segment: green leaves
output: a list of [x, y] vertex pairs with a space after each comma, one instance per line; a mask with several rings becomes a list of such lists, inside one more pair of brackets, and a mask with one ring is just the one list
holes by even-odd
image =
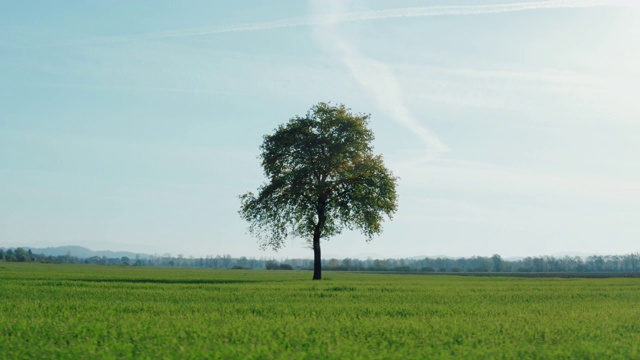
[[260, 187], [257, 194], [249, 193], [240, 196], [241, 203], [240, 216], [250, 223], [249, 231], [258, 237], [260, 246], [280, 249], [286, 239], [289, 235], [310, 238], [315, 235], [326, 239], [340, 233], [343, 228], [360, 230], [368, 239], [382, 231], [381, 223], [385, 216], [390, 218], [397, 208], [396, 178], [385, 166], [381, 156], [373, 154], [371, 143], [375, 136], [367, 126], [369, 115], [352, 113], [343, 105], [332, 106], [326, 103], [318, 103], [303, 117], [295, 117], [285, 124], [278, 126], [273, 135], [265, 135], [261, 150], [261, 163], [268, 182]]

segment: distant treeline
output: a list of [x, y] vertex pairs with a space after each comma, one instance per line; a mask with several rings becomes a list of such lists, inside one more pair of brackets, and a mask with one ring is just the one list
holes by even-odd
[[[468, 258], [443, 258], [367, 259], [323, 259], [324, 270], [343, 271], [375, 271], [441, 273], [457, 273], [466, 272], [481, 273], [485, 272], [526, 273], [534, 272], [539, 273], [621, 273], [640, 272], [640, 253], [623, 255], [592, 256], [584, 257], [574, 256], [556, 257], [550, 256], [528, 257], [516, 260], [507, 260], [498, 255], [487, 257], [476, 256]], [[130, 266], [148, 266], [241, 269], [263, 269], [272, 270], [313, 269], [312, 259], [291, 259], [281, 260], [240, 257], [236, 258], [227, 255], [221, 256], [208, 256], [203, 258], [163, 255], [156, 255], [145, 258], [133, 258], [125, 257], [113, 258], [95, 256], [87, 258], [80, 258], [71, 254], [54, 256], [32, 253], [30, 249], [17, 248], [13, 249], [0, 249], [0, 261], [87, 264]]]

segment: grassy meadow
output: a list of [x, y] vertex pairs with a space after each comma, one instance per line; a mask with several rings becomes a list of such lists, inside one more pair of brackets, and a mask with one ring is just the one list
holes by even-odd
[[640, 359], [640, 278], [580, 279], [408, 275], [325, 272], [323, 281], [311, 281], [311, 272], [189, 269], [81, 265], [64, 265], [0, 262], [0, 357], [11, 359], [61, 358], [69, 359], [128, 358], [232, 359], [237, 358], [272, 359], [332, 358], [339, 359], [482, 358], [523, 358]]

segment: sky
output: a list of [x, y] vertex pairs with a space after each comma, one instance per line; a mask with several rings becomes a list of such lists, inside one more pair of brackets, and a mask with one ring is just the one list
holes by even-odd
[[261, 251], [238, 214], [240, 194], [255, 190], [265, 181], [258, 158], [262, 136], [321, 101], [347, 105], [355, 113], [370, 113], [375, 152], [383, 155], [387, 166], [398, 177], [399, 210], [370, 243], [359, 233], [347, 232], [322, 244], [324, 258], [390, 258], [424, 256], [529, 256], [571, 254], [625, 254], [640, 251], [640, 40], [640, 2], [608, 0], [542, 1], [489, 0], [251, 1], [4, 1], [0, 2], [0, 247], [79, 245], [95, 250], [118, 250], [190, 256], [222, 255], [273, 258], [312, 258], [306, 239], [290, 238], [282, 251]]

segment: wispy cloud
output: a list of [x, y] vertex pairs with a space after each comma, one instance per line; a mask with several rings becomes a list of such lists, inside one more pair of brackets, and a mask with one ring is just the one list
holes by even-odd
[[[373, 95], [381, 109], [387, 113], [397, 122], [411, 131], [421, 139], [427, 148], [428, 157], [432, 158], [449, 150], [447, 146], [415, 118], [406, 103], [400, 82], [390, 66], [364, 55], [335, 28], [337, 24], [412, 17], [457, 16], [465, 16], [551, 9], [595, 7], [626, 6], [638, 5], [632, 1], [616, 0], [556, 0], [554, 1], [533, 1], [529, 2], [486, 5], [462, 5], [415, 7], [359, 11], [352, 11], [334, 6], [330, 14], [314, 14], [308, 17], [287, 18], [271, 21], [221, 26], [182, 29], [159, 32], [112, 37], [103, 37], [71, 42], [66, 45], [98, 44], [194, 37], [240, 32], [266, 31], [274, 29], [312, 26], [323, 29], [321, 35], [333, 53], [339, 56], [357, 81]], [[325, 6], [325, 2], [317, 2], [316, 5]], [[345, 3], [335, 3], [341, 6]]]
[[517, 168], [478, 162], [447, 159], [440, 159], [436, 161], [426, 162], [422, 164], [413, 163], [397, 164], [396, 168], [403, 179], [403, 185], [442, 190], [470, 192], [485, 192], [493, 194], [512, 194], [538, 196], [544, 199], [556, 199], [560, 197], [571, 197], [585, 201], [599, 200], [623, 204], [640, 204], [640, 180], [633, 178], [612, 177], [592, 175], [577, 175], [536, 171], [524, 168]]
[[[91, 90], [120, 92], [124, 91], [133, 92], [142, 92], [146, 93], [151, 92], [181, 93], [199, 95], [205, 94], [210, 95], [217, 94], [213, 91], [206, 91], [195, 89], [178, 87], [142, 86], [112, 86], [104, 85], [82, 84], [58, 82], [35, 82], [31, 83], [21, 83], [29, 86], [50, 88], [69, 89]], [[12, 83], [0, 83], [0, 87], [5, 86], [16, 86]]]
[[359, 53], [351, 47], [348, 51], [343, 47], [343, 60], [352, 73], [355, 78], [362, 86], [373, 94], [379, 107], [398, 123], [408, 129], [422, 140], [427, 150], [429, 159], [440, 153], [448, 152], [449, 148], [426, 127], [421, 124], [414, 116], [405, 103], [402, 87], [391, 69], [383, 63], [363, 55]]
[[203, 36], [237, 32], [263, 31], [283, 28], [300, 27], [380, 20], [396, 18], [416, 17], [453, 16], [464, 16], [550, 9], [600, 7], [639, 6], [638, 2], [631, 0], [554, 0], [548, 1], [484, 5], [465, 5], [443, 6], [413, 7], [363, 11], [355, 12], [345, 12], [324, 16], [302, 17], [288, 18], [270, 21], [206, 27], [190, 28], [123, 36], [96, 38], [71, 42], [57, 45], [73, 45], [135, 41]]
[[335, 22], [348, 22], [372, 20], [405, 17], [455, 16], [500, 13], [548, 9], [588, 7], [617, 6], [627, 6], [638, 5], [632, 1], [608, 0], [558, 0], [554, 1], [543, 1], [518, 3], [483, 5], [465, 5], [443, 6], [417, 7], [379, 10], [351, 13], [346, 13], [342, 16], [336, 19]]
[[[541, 114], [548, 111], [561, 112], [570, 110], [572, 104], [591, 111], [588, 115], [599, 116], [606, 110], [615, 112], [620, 115], [606, 121], [639, 121], [637, 117], [627, 119], [623, 114], [638, 114], [638, 107], [630, 95], [638, 92], [629, 90], [637, 88], [637, 83], [630, 79], [621, 79], [612, 76], [547, 68], [540, 69], [523, 67], [507, 63], [495, 63], [489, 66], [478, 64], [471, 64], [460, 67], [440, 66], [422, 63], [395, 63], [389, 65], [406, 89], [408, 103], [440, 103], [461, 107], [514, 110], [518, 109], [531, 113]], [[560, 100], [564, 101], [562, 107], [555, 106]], [[548, 116], [535, 116], [540, 120], [545, 120]], [[567, 98], [573, 100], [570, 104], [566, 103]], [[576, 121], [584, 121], [575, 117]], [[619, 104], [612, 107], [612, 103]], [[567, 121], [574, 117], [567, 117]], [[557, 118], [548, 118], [553, 121]]]
[[[386, 113], [395, 121], [408, 129], [422, 140], [426, 148], [426, 158], [433, 159], [442, 153], [448, 152], [449, 148], [426, 127], [417, 121], [405, 103], [402, 87], [393, 72], [386, 64], [366, 56], [359, 52], [356, 45], [350, 42], [335, 26], [340, 21], [325, 21], [323, 26], [317, 26], [316, 36], [320, 44], [341, 59], [351, 72], [353, 76], [362, 87], [373, 95], [379, 108]], [[344, 15], [343, 3], [339, 1], [318, 1], [315, 6], [320, 7], [329, 6], [329, 14], [322, 17], [323, 19], [340, 18]]]

